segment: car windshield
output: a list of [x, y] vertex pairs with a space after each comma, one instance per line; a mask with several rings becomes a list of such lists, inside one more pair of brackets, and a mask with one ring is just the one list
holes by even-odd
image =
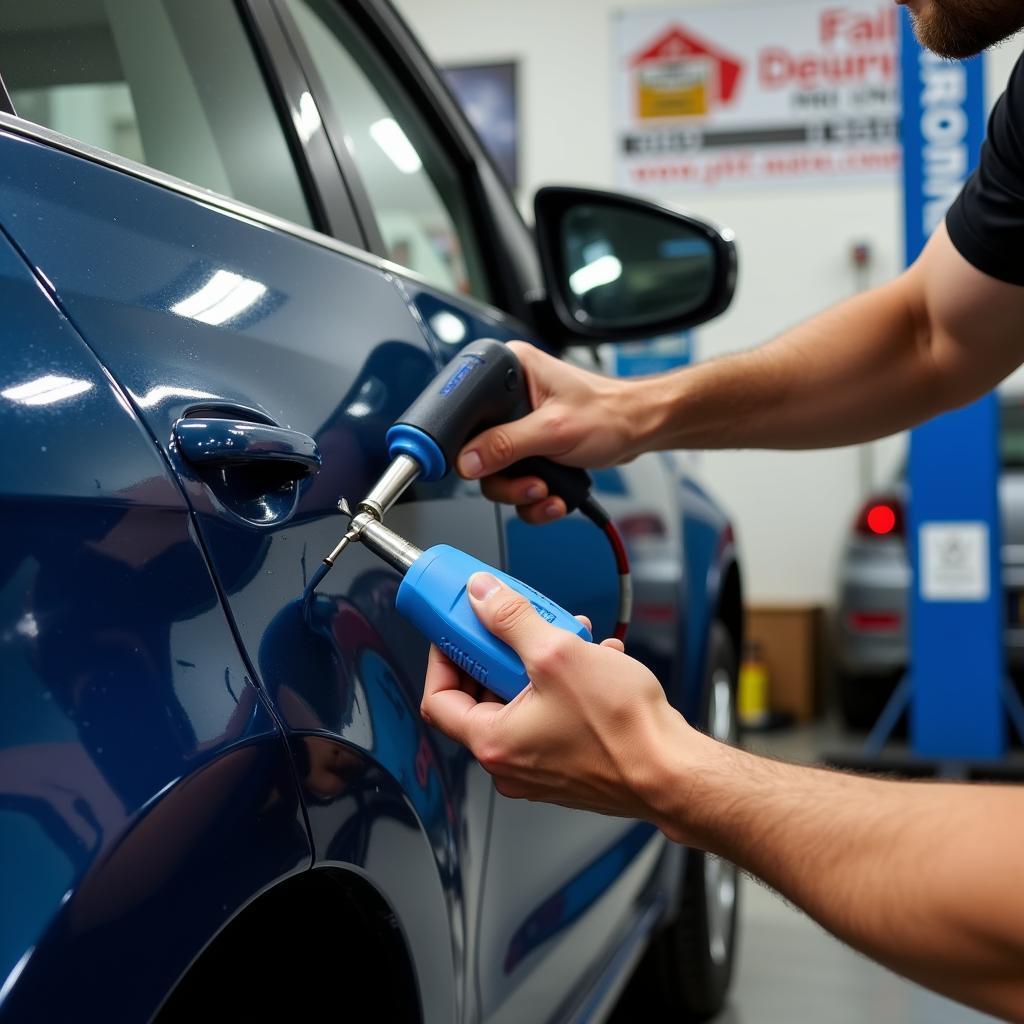
[[1004, 402], [1001, 406], [1000, 452], [1002, 465], [1007, 468], [1024, 469], [1024, 398], [1018, 402], [1010, 403]]

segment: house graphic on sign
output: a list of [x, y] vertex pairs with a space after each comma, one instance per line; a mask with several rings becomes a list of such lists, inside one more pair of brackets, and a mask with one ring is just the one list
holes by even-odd
[[633, 72], [637, 116], [641, 119], [655, 119], [705, 116], [715, 108], [729, 103], [736, 94], [743, 67], [740, 61], [677, 25], [673, 25], [646, 48], [634, 56], [630, 65]]

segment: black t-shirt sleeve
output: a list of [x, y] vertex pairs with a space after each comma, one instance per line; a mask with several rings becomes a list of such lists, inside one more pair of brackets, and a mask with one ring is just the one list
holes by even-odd
[[993, 110], [978, 167], [947, 213], [946, 226], [954, 246], [965, 259], [983, 273], [1009, 284], [1024, 285], [1024, 69], [1023, 56], [1013, 70], [1006, 92]]

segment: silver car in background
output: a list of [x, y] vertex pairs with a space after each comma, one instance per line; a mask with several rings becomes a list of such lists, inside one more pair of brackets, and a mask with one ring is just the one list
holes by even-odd
[[[872, 726], [908, 666], [909, 652], [907, 621], [911, 575], [905, 539], [908, 487], [905, 465], [891, 487], [868, 498], [856, 517], [840, 560], [836, 660], [839, 703], [844, 721], [849, 728], [864, 729]], [[1001, 457], [1000, 504], [1002, 523], [1002, 577], [1006, 615], [1005, 635], [1007, 667], [1014, 675], [1024, 669], [1024, 398], [1001, 397], [1000, 453]]]

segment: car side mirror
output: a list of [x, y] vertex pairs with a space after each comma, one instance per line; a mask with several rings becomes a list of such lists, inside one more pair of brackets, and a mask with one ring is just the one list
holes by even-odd
[[549, 330], [569, 336], [554, 340], [590, 343], [633, 340], [690, 328], [714, 318], [728, 308], [736, 287], [737, 259], [733, 233], [654, 202], [610, 192], [570, 187], [545, 187], [535, 197], [536, 234], [547, 290], [544, 314]]

